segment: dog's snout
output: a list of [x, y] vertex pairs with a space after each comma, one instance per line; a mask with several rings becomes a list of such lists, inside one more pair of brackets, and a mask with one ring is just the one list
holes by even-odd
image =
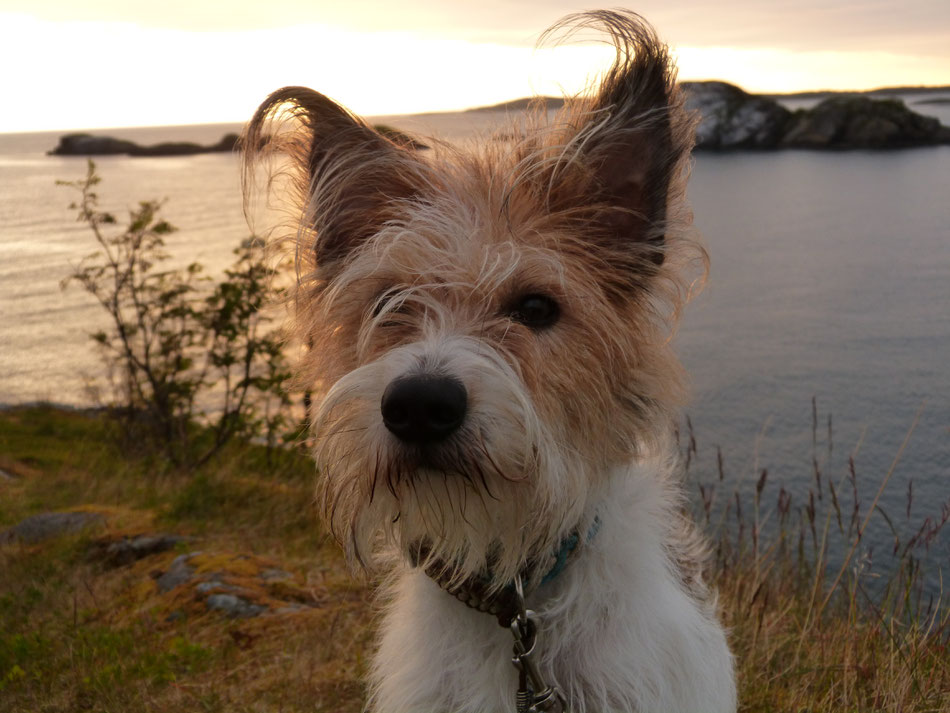
[[464, 419], [467, 406], [467, 393], [463, 384], [455, 378], [441, 376], [419, 375], [398, 378], [389, 384], [381, 398], [381, 412], [384, 423], [390, 432], [405, 442], [417, 444], [433, 443], [444, 439], [458, 429]]

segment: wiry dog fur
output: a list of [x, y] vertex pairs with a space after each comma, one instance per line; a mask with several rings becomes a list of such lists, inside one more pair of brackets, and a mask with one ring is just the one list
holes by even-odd
[[[700, 573], [704, 549], [682, 513], [671, 424], [683, 392], [681, 369], [669, 346], [672, 324], [706, 258], [690, 236], [684, 185], [692, 136], [666, 48], [638, 16], [615, 10], [567, 17], [553, 32], [597, 28], [616, 46], [616, 62], [589, 96], [576, 97], [551, 121], [540, 111], [515, 140], [492, 140], [466, 151], [437, 142], [424, 153], [388, 140], [322, 94], [296, 86], [277, 91], [261, 106], [247, 129], [249, 167], [265, 151], [288, 157], [302, 219], [296, 232], [298, 273], [295, 334], [307, 348], [296, 381], [315, 395], [311, 418], [320, 477], [319, 496], [330, 527], [356, 565], [387, 570], [385, 617], [372, 669], [371, 708], [382, 713], [500, 713], [513, 710], [517, 675], [509, 660], [512, 636], [487, 615], [467, 608], [424, 574], [433, 565], [452, 583], [487, 576], [495, 590], [508, 586], [519, 571], [529, 577], [530, 605], [542, 616], [540, 667], [561, 687], [575, 713], [729, 711], [736, 707], [731, 655]], [[446, 441], [426, 446], [407, 445], [388, 431], [379, 412], [386, 386], [409, 373], [451, 377], [463, 384], [469, 398], [463, 423]], [[592, 530], [564, 572], [550, 583], [538, 584], [546, 562], [567, 534]], [[557, 303], [556, 322], [540, 326], [522, 318], [518, 305], [534, 294]], [[424, 567], [413, 566], [421, 542], [426, 544]]]

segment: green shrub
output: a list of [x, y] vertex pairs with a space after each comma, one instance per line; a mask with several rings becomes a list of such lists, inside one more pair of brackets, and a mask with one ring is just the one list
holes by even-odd
[[130, 212], [127, 224], [121, 226], [112, 214], [99, 210], [95, 188], [101, 181], [91, 160], [84, 179], [58, 183], [78, 190], [82, 198], [70, 205], [91, 231], [99, 250], [85, 257], [62, 284], [77, 282], [98, 301], [110, 318], [111, 327], [93, 334], [113, 377], [113, 410], [125, 444], [160, 452], [179, 467], [194, 467], [210, 459], [234, 436], [265, 438], [272, 448], [281, 430], [289, 426], [289, 398], [281, 386], [289, 375], [280, 331], [271, 327], [265, 308], [282, 295], [273, 285], [274, 271], [266, 264], [262, 242], [251, 237], [236, 250], [237, 259], [220, 283], [210, 286], [201, 264], [193, 262], [183, 268], [169, 268], [164, 238], [177, 229], [161, 217], [162, 202], [145, 200]]

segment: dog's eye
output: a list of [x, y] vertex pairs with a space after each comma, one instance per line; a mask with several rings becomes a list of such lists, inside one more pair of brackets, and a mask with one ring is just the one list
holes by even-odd
[[554, 299], [545, 295], [537, 294], [529, 294], [521, 297], [513, 304], [509, 311], [510, 318], [533, 329], [541, 329], [549, 327], [556, 323], [560, 315], [560, 307]]
[[408, 311], [407, 306], [402, 302], [397, 305], [389, 306], [392, 300], [400, 291], [394, 288], [386, 291], [378, 296], [372, 307], [372, 317], [376, 318], [385, 310], [392, 314], [402, 314]]

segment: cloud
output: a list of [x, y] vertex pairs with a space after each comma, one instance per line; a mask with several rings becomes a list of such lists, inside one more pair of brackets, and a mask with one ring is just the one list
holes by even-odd
[[[244, 2], [233, 0], [164, 0], [158, 3], [117, 0], [0, 0], [0, 11], [21, 12], [52, 21], [92, 21], [129, 22], [144, 26], [195, 31], [250, 30], [299, 26], [309, 24], [332, 25], [355, 31], [405, 31], [451, 39], [530, 46], [540, 31], [560, 17], [578, 9], [577, 0], [481, 0], [476, 3], [456, 3], [434, 0], [395, 3], [390, 0], [276, 0]], [[852, 1], [804, 0], [764, 3], [759, 0], [721, 0], [713, 5], [707, 0], [640, 0], [635, 8], [656, 26], [664, 38], [675, 45], [762, 48], [832, 51], [849, 50], [930, 53], [950, 58], [950, 3], [945, 0], [864, 0]]]
[[[282, 85], [310, 85], [366, 115], [460, 109], [530, 95], [576, 93], [613, 55], [602, 45], [567, 46], [554, 51], [533, 49], [538, 32], [566, 10], [566, 0], [526, 0], [502, 12], [497, 0], [484, 0], [484, 8], [419, 2], [407, 6], [355, 1], [324, 12], [321, 3], [281, 0], [242, 6], [192, 1], [128, 5], [110, 0], [31, 3], [29, 13], [4, 12], [11, 6], [26, 5], [20, 0], [0, 0], [0, 64], [10, 70], [0, 75], [0, 90], [25, 110], [0, 116], [0, 131], [77, 127], [243, 121], [267, 94]], [[887, 32], [874, 23], [882, 3], [863, 2], [830, 9], [809, 0], [766, 12], [743, 0], [725, 0], [708, 27], [690, 14], [697, 1], [684, 0], [664, 13], [655, 2], [661, 34], [674, 42], [683, 79], [726, 79], [754, 91], [789, 91], [824, 88], [860, 88], [904, 84], [950, 84], [950, 40], [935, 47], [913, 16], [894, 17], [894, 27], [911, 26], [919, 39], [909, 49], [895, 50], [882, 41], [858, 42]], [[805, 31], [810, 27], [846, 26], [833, 44]], [[777, 25], [784, 23], [786, 36], [799, 23], [804, 38], [780, 40]], [[54, 98], [56, 104], [29, 111], [41, 101], [32, 97]], [[365, 20], [355, 10], [380, 9]], [[746, 12], [745, 21], [725, 21]], [[931, 32], [937, 37], [950, 20]], [[283, 19], [300, 12], [299, 22]], [[309, 22], [320, 14], [324, 23]]]

